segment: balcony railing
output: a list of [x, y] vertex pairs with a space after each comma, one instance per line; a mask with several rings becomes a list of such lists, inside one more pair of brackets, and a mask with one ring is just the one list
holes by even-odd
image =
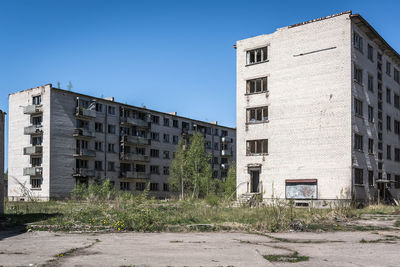
[[86, 129], [80, 128], [76, 128], [75, 130], [74, 128], [73, 136], [76, 137], [84, 137], [91, 138], [95, 137], [95, 133]]
[[223, 136], [225, 137], [221, 137], [221, 142], [224, 143], [232, 143], [232, 138], [227, 136]]
[[42, 134], [42, 125], [33, 125], [25, 127], [24, 128], [24, 134], [27, 135]]
[[74, 176], [90, 177], [94, 177], [95, 175], [95, 170], [86, 168], [76, 168], [74, 174]]
[[76, 148], [75, 154], [72, 156], [77, 157], [95, 157], [96, 155], [96, 151], [87, 149], [78, 148], [77, 150]]
[[81, 107], [76, 107], [75, 111], [75, 115], [78, 116], [89, 118], [95, 118], [96, 116], [96, 110], [92, 109], [89, 109]]
[[42, 105], [27, 105], [29, 106], [25, 106], [23, 110], [24, 114], [36, 114], [41, 113], [43, 112]]
[[38, 176], [42, 175], [42, 167], [38, 166], [34, 167], [27, 167], [23, 169], [23, 174], [26, 176]]
[[120, 174], [120, 178], [129, 179], [149, 179], [149, 174], [144, 172], [125, 171], [121, 171]]
[[136, 136], [125, 135], [121, 136], [121, 141], [124, 142], [133, 144], [142, 145], [148, 145], [150, 144], [150, 140], [147, 139], [139, 136]]
[[221, 151], [221, 156], [231, 156], [232, 155], [232, 151], [231, 150], [227, 150], [225, 149]]
[[124, 124], [128, 124], [141, 127], [149, 127], [149, 123], [146, 121], [139, 119], [128, 117], [121, 117], [121, 123]]
[[42, 154], [42, 146], [30, 146], [28, 147], [24, 147], [24, 155], [38, 155]]
[[149, 156], [140, 154], [127, 153], [123, 152], [121, 153], [120, 154], [120, 158], [121, 160], [132, 161], [149, 161]]

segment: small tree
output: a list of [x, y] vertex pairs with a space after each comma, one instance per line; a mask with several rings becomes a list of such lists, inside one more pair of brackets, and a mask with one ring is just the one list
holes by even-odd
[[236, 188], [236, 164], [233, 162], [231, 166], [229, 168], [227, 176], [224, 183], [224, 187], [225, 195], [227, 198], [229, 197], [235, 192]]
[[198, 133], [194, 133], [189, 142], [184, 138], [181, 139], [177, 146], [174, 158], [171, 163], [171, 171], [169, 181], [173, 190], [180, 193], [182, 199], [184, 198], [184, 194], [190, 194], [191, 198], [203, 197], [214, 191], [214, 182], [212, 178], [212, 170], [210, 164], [210, 156], [205, 152], [204, 139], [202, 135]]
[[187, 173], [186, 158], [187, 152], [186, 147], [187, 149], [187, 144], [186, 140], [182, 138], [178, 143], [176, 150], [175, 155], [171, 163], [170, 172], [169, 182], [172, 190], [176, 192], [180, 192], [180, 197], [183, 201], [184, 197], [184, 191], [185, 187], [184, 185], [186, 181]]
[[212, 183], [212, 170], [210, 164], [210, 155], [206, 154], [205, 147], [204, 137], [199, 133], [194, 133], [191, 138], [190, 147], [187, 154], [187, 163], [190, 181], [192, 185], [192, 198], [203, 197], [210, 193], [210, 190], [213, 188]]

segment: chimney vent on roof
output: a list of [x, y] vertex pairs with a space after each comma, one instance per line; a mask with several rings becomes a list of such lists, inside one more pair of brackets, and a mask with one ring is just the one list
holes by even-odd
[[209, 123], [213, 124], [218, 125], [218, 122], [216, 121], [214, 121]]
[[114, 101], [114, 97], [105, 97], [104, 99], [107, 100], [115, 102]]
[[177, 112], [169, 112], [168, 114], [172, 115], [177, 116]]

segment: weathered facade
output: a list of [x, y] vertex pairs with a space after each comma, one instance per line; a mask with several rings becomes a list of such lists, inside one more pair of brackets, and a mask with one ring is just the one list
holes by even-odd
[[117, 189], [132, 191], [143, 191], [149, 182], [150, 194], [159, 197], [170, 197], [168, 181], [170, 163], [179, 139], [196, 131], [202, 133], [206, 141], [206, 151], [211, 154], [214, 178], [224, 178], [227, 174], [227, 167], [235, 160], [235, 143], [236, 133], [235, 129], [178, 116], [174, 113], [165, 113], [115, 102], [112, 98], [103, 99], [55, 88], [50, 84], [10, 94], [9, 99], [9, 179], [8, 196], [10, 200], [19, 200], [31, 197], [46, 200], [53, 198], [63, 198], [69, 196], [76, 183], [87, 183], [91, 181], [109, 179]]
[[400, 192], [400, 108], [399, 104], [400, 86], [399, 79], [400, 57], [360, 15], [346, 12], [278, 29], [276, 32], [238, 41], [236, 45], [237, 55], [237, 174], [238, 196], [248, 193], [262, 193], [264, 199], [279, 198], [293, 199], [300, 205], [308, 205], [312, 202], [321, 205], [340, 199], [376, 200], [389, 196], [398, 197]]

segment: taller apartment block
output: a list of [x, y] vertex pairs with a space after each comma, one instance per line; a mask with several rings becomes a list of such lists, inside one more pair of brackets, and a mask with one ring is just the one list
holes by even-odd
[[150, 194], [156, 197], [169, 197], [171, 194], [168, 182], [169, 168], [176, 146], [181, 138], [187, 138], [196, 131], [204, 135], [206, 151], [211, 155], [214, 178], [224, 178], [235, 157], [236, 129], [178, 116], [174, 113], [166, 113], [115, 102], [113, 98], [104, 99], [55, 88], [49, 84], [15, 93], [9, 95], [9, 117], [8, 196], [10, 200], [26, 200], [28, 196], [44, 200], [69, 197], [77, 182], [86, 184], [108, 178], [117, 189], [132, 191], [142, 191], [149, 185]]
[[400, 196], [400, 56], [374, 29], [364, 18], [350, 11], [277, 29], [274, 33], [237, 41], [235, 46], [237, 55], [237, 175], [238, 195], [262, 193], [266, 202], [272, 198], [291, 199], [298, 205], [308, 205], [312, 203], [323, 205], [339, 199], [374, 200], [393, 200]]

